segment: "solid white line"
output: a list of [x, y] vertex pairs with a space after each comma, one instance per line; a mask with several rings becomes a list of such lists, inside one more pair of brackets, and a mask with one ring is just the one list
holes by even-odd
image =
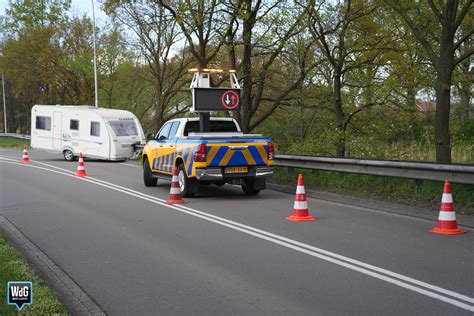
[[[469, 305], [403, 282], [401, 280], [413, 283], [419, 286], [442, 293], [470, 303], [474, 303], [474, 298], [448, 290], [384, 269], [334, 253], [293, 240], [245, 225], [222, 218], [181, 205], [168, 205], [164, 200], [147, 195], [140, 192], [100, 180], [88, 177], [82, 178], [78, 178], [70, 174], [36, 166], [28, 165], [17, 162], [4, 162], [7, 163], [36, 168], [72, 177], [89, 182], [121, 192], [170, 208], [231, 228], [286, 247], [339, 265], [396, 285], [445, 302], [470, 311], [474, 311], [474, 306]], [[383, 273], [392, 277], [385, 276], [379, 273]], [[401, 279], [396, 280], [390, 277]], [[62, 169], [57, 167], [53, 166], [57, 169]]]
[[119, 164], [133, 167], [139, 168], [142, 166], [136, 165], [125, 163], [121, 163]]

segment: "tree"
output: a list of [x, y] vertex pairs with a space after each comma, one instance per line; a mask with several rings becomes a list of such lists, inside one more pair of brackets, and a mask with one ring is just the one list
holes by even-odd
[[[233, 61], [237, 60], [241, 61], [239, 65], [230, 65], [239, 69], [243, 84], [241, 100], [241, 111], [235, 114], [244, 132], [251, 132], [274, 112], [283, 102], [288, 100], [292, 91], [300, 87], [308, 72], [318, 64], [311, 57], [310, 47], [312, 43], [310, 39], [304, 35], [302, 23], [304, 12], [288, 5], [287, 1], [277, 1], [267, 4], [260, 0], [252, 4], [252, 0], [245, 0], [236, 4], [229, 12], [234, 12], [236, 22], [242, 22], [242, 48], [238, 49], [238, 42], [235, 38], [237, 30], [227, 33], [229, 49], [229, 60]], [[236, 59], [236, 51], [241, 51], [241, 57]]]
[[187, 82], [185, 78], [190, 60], [189, 54], [183, 45], [183, 37], [176, 21], [166, 9], [156, 4], [146, 4], [115, 1], [107, 1], [106, 6], [107, 12], [112, 15], [117, 22], [127, 26], [129, 30], [133, 32], [134, 37], [129, 39], [129, 45], [145, 60], [150, 75], [143, 78], [142, 84], [147, 85], [150, 92], [153, 96], [145, 109], [145, 113], [151, 111], [154, 117], [155, 129], [159, 128], [164, 122], [187, 111], [189, 107], [183, 105], [184, 98], [182, 93]]
[[[472, 87], [474, 83], [474, 68], [471, 64], [471, 58], [466, 58], [465, 60], [459, 63], [460, 67], [460, 77], [459, 83], [460, 105], [459, 110], [461, 122], [465, 123], [469, 121], [473, 105], [471, 101], [472, 95]], [[473, 49], [474, 40], [470, 37], [464, 41], [461, 47], [460, 53], [462, 55], [469, 51]], [[468, 20], [464, 25], [460, 25], [466, 30], [472, 29], [474, 24], [474, 18]], [[468, 31], [464, 31], [465, 34]]]
[[472, 27], [462, 33], [460, 27], [472, 7], [472, 0], [463, 1], [449, 0], [438, 3], [433, 0], [428, 0], [429, 9], [419, 5], [415, 7], [411, 1], [403, 1], [383, 0], [386, 4], [396, 11], [411, 30], [417, 40], [426, 53], [436, 71], [436, 110], [434, 126], [436, 155], [436, 162], [451, 162], [451, 146], [449, 126], [452, 78], [455, 67], [474, 53], [472, 47], [460, 54], [460, 46], [471, 37], [474, 31]]
[[58, 27], [67, 20], [66, 12], [70, 6], [70, 0], [51, 1], [53, 0], [37, 1], [15, 0], [9, 2], [9, 6], [5, 11], [6, 15], [2, 17], [4, 36], [2, 53], [0, 63], [8, 82], [7, 88], [10, 123], [14, 132], [18, 131], [27, 132], [30, 127], [29, 121], [31, 106], [36, 103], [46, 103], [52, 99], [51, 87], [53, 78], [50, 76], [57, 53], [51, 48], [51, 43], [56, 41], [55, 35]]
[[67, 19], [67, 10], [69, 10], [71, 4], [71, 0], [44, 0], [40, 1], [18, 0], [9, 0], [9, 5], [6, 9], [5, 29], [9, 30], [12, 34], [18, 34], [22, 32], [26, 29], [37, 28], [46, 28], [52, 26], [58, 25]]
[[369, 19], [377, 7], [371, 4], [366, 5], [364, 1], [353, 1], [349, 0], [336, 3], [328, 3], [322, 2], [317, 4], [315, 0], [311, 0], [306, 3], [301, 4], [305, 9], [309, 17], [309, 29], [316, 43], [316, 48], [321, 51], [332, 71], [332, 77], [329, 82], [332, 86], [333, 92], [333, 104], [336, 126], [336, 157], [342, 157], [346, 156], [346, 131], [352, 118], [361, 111], [374, 105], [373, 101], [359, 104], [358, 108], [346, 113], [343, 102], [343, 93], [344, 79], [348, 72], [356, 70], [374, 62], [381, 52], [381, 47], [386, 46], [385, 41], [377, 36], [364, 34], [364, 28], [373, 28], [377, 26]]
[[233, 24], [223, 19], [219, 19], [219, 12], [220, 14], [222, 0], [200, 0], [196, 1], [188, 0], [167, 1], [159, 0], [155, 0], [155, 3], [160, 5], [171, 13], [175, 21], [179, 26], [189, 45], [189, 51], [197, 62], [199, 68], [206, 68], [209, 62], [215, 58], [224, 42], [221, 32], [225, 34], [228, 27]]

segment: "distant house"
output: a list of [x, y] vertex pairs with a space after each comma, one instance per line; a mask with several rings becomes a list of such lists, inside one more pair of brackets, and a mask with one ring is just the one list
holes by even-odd
[[428, 113], [436, 110], [436, 101], [434, 100], [425, 101], [421, 100], [417, 100], [416, 105], [420, 111], [426, 114]]

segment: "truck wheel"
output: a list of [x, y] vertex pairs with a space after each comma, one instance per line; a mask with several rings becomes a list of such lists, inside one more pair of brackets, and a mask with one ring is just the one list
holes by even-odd
[[64, 159], [67, 161], [74, 161], [76, 157], [74, 155], [72, 151], [67, 149], [63, 151]]
[[251, 195], [251, 196], [259, 194], [260, 190], [256, 189], [255, 190], [254, 181], [250, 180], [245, 180], [242, 184], [242, 188], [243, 192], [247, 195]]
[[153, 187], [157, 185], [157, 179], [152, 177], [152, 172], [149, 165], [148, 158], [145, 158], [143, 165], [143, 177], [144, 183], [146, 187]]
[[183, 197], [190, 197], [194, 196], [194, 192], [192, 187], [194, 184], [191, 179], [188, 178], [185, 171], [183, 164], [178, 165], [178, 178], [180, 190]]

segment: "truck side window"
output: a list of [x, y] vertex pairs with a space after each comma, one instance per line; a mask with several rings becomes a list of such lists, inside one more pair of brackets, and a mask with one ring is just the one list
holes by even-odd
[[75, 131], [79, 130], [79, 120], [75, 120], [71, 119], [70, 122], [70, 130], [77, 130]]
[[35, 124], [36, 129], [50, 131], [51, 129], [51, 117], [43, 116], [36, 116], [36, 126]]
[[173, 122], [171, 128], [170, 127], [170, 132], [168, 138], [171, 138], [169, 139], [176, 137], [176, 133], [178, 129], [180, 122]]
[[100, 136], [100, 122], [93, 122], [93, 121], [91, 122], [90, 135], [93, 136]]
[[171, 128], [172, 123], [170, 122], [166, 124], [165, 124], [162, 128], [158, 134], [156, 138], [158, 140], [167, 139]]

